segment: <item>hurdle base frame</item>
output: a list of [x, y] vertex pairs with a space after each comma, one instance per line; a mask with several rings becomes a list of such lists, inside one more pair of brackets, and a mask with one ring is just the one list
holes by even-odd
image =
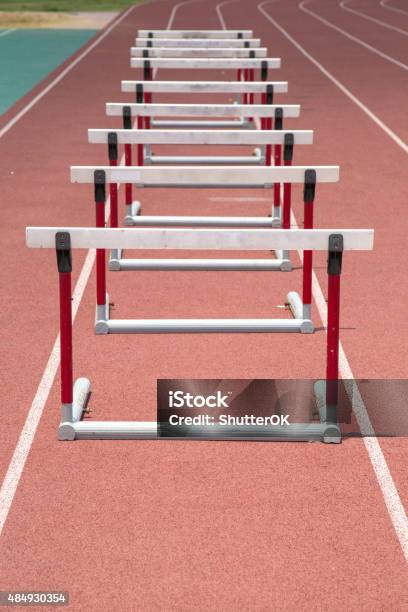
[[109, 271], [273, 271], [290, 272], [292, 269], [292, 265], [289, 259], [285, 259], [283, 256], [275, 259], [238, 259], [199, 258], [161, 259], [135, 258], [122, 258], [122, 249], [111, 250], [108, 266]]
[[238, 119], [222, 120], [188, 119], [156, 119], [152, 116], [151, 121], [151, 128], [209, 128], [230, 128], [253, 129], [253, 124], [247, 118]]
[[134, 214], [135, 210], [130, 204], [127, 209], [124, 224], [127, 227], [139, 226], [158, 227], [228, 227], [237, 228], [241, 227], [252, 228], [281, 228], [281, 218], [274, 209], [271, 216], [263, 217], [236, 217], [230, 216], [226, 217], [218, 216], [184, 216], [180, 215], [176, 216], [172, 215], [165, 216], [161, 215], [146, 215]]
[[[84, 378], [75, 380], [73, 408], [75, 405], [75, 418], [68, 418], [63, 404], [62, 419], [58, 429], [58, 440], [63, 441], [73, 441], [77, 439], [134, 440], [190, 440], [213, 441], [257, 441], [261, 442], [284, 441], [320, 441], [326, 443], [341, 443], [341, 431], [337, 421], [327, 420], [327, 413], [325, 401], [325, 381], [317, 381], [314, 386], [317, 419], [308, 423], [294, 423], [290, 425], [236, 426], [217, 425], [205, 428], [186, 427], [183, 435], [172, 436], [166, 435], [161, 437], [160, 432], [161, 425], [156, 421], [80, 421], [89, 396], [91, 387], [89, 379]], [[81, 400], [77, 399], [79, 389]]]
[[[314, 325], [311, 319], [296, 316], [292, 319], [157, 319], [110, 319], [110, 308], [109, 295], [106, 293], [105, 304], [97, 304], [95, 314], [95, 334], [100, 335], [112, 334], [149, 333], [155, 334], [160, 333], [309, 333], [314, 333]], [[288, 294], [287, 298], [292, 314], [299, 315], [309, 311], [307, 306], [303, 304], [298, 292], [293, 291]]]
[[124, 225], [127, 227], [135, 225], [135, 219], [140, 218], [141, 213], [142, 209], [140, 202], [135, 200], [130, 204], [126, 205], [126, 214], [124, 220]]
[[265, 165], [265, 156], [263, 156], [261, 152], [257, 151], [251, 155], [243, 156], [175, 156], [165, 156], [152, 153], [145, 156], [144, 165], [172, 165], [176, 164], [191, 165], [250, 165], [261, 166]]

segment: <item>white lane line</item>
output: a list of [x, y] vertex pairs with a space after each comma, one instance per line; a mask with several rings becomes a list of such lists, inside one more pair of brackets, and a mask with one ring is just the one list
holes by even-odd
[[402, 29], [382, 21], [378, 19], [357, 10], [346, 5], [351, 1], [349, 0], [343, 0], [340, 4], [341, 8], [346, 11], [354, 14], [388, 29], [395, 31], [403, 35], [408, 36], [408, 31]]
[[16, 31], [18, 29], [16, 28], [12, 28], [4, 31], [0, 32], [0, 37], [3, 37]]
[[[356, 385], [353, 385], [353, 408], [360, 430], [363, 435], [363, 442], [379, 484], [389, 516], [395, 531], [406, 561], [408, 562], [408, 518], [377, 437], [376, 437], [366, 408]], [[333, 82], [338, 86], [353, 100], [354, 96], [329, 73], [281, 26], [262, 8], [270, 2], [268, 0], [258, 5], [258, 10], [308, 59], [316, 66]], [[313, 272], [313, 296], [327, 334], [327, 307], [323, 292], [321, 288], [315, 272]], [[343, 346], [340, 341], [339, 360], [339, 368], [342, 379], [354, 381], [354, 377]], [[292, 226], [298, 227], [296, 219], [292, 211]], [[406, 144], [404, 151], [408, 152]], [[361, 102], [357, 105], [361, 108]]]
[[329, 71], [312, 56], [275, 20], [263, 9], [263, 6], [270, 3], [270, 0], [267, 1], [259, 4], [258, 9], [293, 45], [331, 81], [351, 100], [379, 127], [406, 153], [408, 153], [408, 145], [358, 98], [329, 72]]
[[360, 39], [352, 35], [341, 28], [332, 23], [306, 7], [305, 5], [310, 3], [313, 0], [303, 0], [298, 6], [300, 10], [318, 20], [327, 26], [338, 32], [350, 40], [362, 46], [373, 53], [390, 62], [404, 70], [408, 70], [408, 65], [407, 65], [384, 53], [375, 47], [372, 46]]
[[135, 9], [139, 8], [146, 5], [146, 3], [130, 7], [115, 20], [96, 38], [92, 44], [88, 47], [78, 56], [54, 79], [42, 90], [7, 123], [0, 130], [0, 139], [32, 108], [50, 91], [83, 59], [120, 23], [124, 19]]
[[[59, 342], [60, 338], [58, 333], [50, 355], [15, 448], [0, 490], [0, 535], [1, 535], [6, 521], [32, 444], [60, 363], [60, 349]], [[95, 251], [89, 249], [73, 292], [72, 317], [74, 322], [78, 309], [90, 276], [95, 259]], [[109, 30], [110, 31], [135, 9], [144, 5], [132, 6], [121, 16]], [[170, 15], [169, 24], [172, 24], [178, 7], [196, 0], [187, 0], [174, 6]], [[106, 209], [105, 220], [109, 220], [110, 202], [109, 196], [106, 202]], [[124, 155], [119, 163], [124, 164]]]
[[407, 15], [408, 17], [408, 12], [396, 7], [389, 6], [388, 2], [390, 1], [388, 0], [381, 0], [380, 5], [382, 7], [388, 10], [390, 10], [396, 12], [400, 14]]
[[227, 29], [221, 9], [222, 7], [231, 3], [237, 2], [239, 0], [225, 0], [217, 5], [216, 6], [216, 11], [222, 27], [225, 31]]

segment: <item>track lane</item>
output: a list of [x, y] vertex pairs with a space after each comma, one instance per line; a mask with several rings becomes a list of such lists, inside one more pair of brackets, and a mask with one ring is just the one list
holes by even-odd
[[321, 4], [320, 0], [302, 0], [298, 5], [300, 10], [309, 16], [317, 20], [331, 30], [334, 31], [355, 45], [378, 57], [383, 61], [390, 63], [398, 68], [407, 72], [406, 53], [407, 43], [402, 36], [398, 34], [394, 38], [390, 38], [391, 33], [386, 31], [379, 24], [361, 24], [362, 20], [342, 10], [338, 2]]
[[[362, 7], [358, 4], [358, 8], [349, 0], [342, 0], [340, 3], [340, 7], [344, 10], [361, 18], [372, 23], [379, 25], [403, 36], [408, 36], [408, 30], [384, 20], [378, 16], [379, 12], [377, 7], [371, 3], [370, 4], [364, 3]], [[383, 18], [383, 13], [381, 15]]]

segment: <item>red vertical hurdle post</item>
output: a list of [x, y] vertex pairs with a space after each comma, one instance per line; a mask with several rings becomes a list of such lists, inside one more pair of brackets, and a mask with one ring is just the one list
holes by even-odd
[[[252, 68], [248, 70], [249, 79], [247, 79], [251, 82], [253, 82], [255, 78], [255, 72], [253, 68]], [[254, 93], [250, 93], [249, 96], [249, 104], [252, 105], [254, 104]], [[255, 51], [250, 49], [249, 54], [249, 58], [255, 58]], [[251, 123], [252, 122], [254, 121], [253, 117], [250, 117], [249, 119]]]
[[[144, 95], [143, 84], [137, 82], [136, 89], [136, 103], [141, 104], [144, 102]], [[138, 166], [143, 165], [144, 157], [144, 144], [137, 144], [137, 154]], [[143, 129], [143, 117], [139, 115], [137, 117], [137, 129]], [[149, 125], [150, 128], [150, 122]]]
[[[118, 227], [118, 188], [117, 183], [110, 183], [110, 225], [113, 229]], [[117, 134], [114, 132], [109, 132], [108, 135], [108, 152], [109, 162], [110, 166], [117, 166], [118, 162], [118, 149]]]
[[[311, 319], [312, 285], [312, 274], [313, 254], [313, 250], [305, 250], [303, 254], [303, 317], [306, 319]], [[304, 193], [304, 229], [313, 229], [313, 208], [315, 196], [316, 182], [316, 171], [312, 169], [305, 170]]]
[[[279, 183], [274, 183], [274, 209], [280, 212], [281, 196], [281, 187]], [[283, 126], [283, 109], [280, 107], [275, 109], [275, 119], [274, 124], [275, 130], [282, 130]], [[281, 166], [282, 162], [282, 147], [279, 143], [274, 146], [274, 162], [275, 166]]]
[[[266, 89], [265, 93], [262, 93], [261, 100], [261, 104], [273, 104], [273, 97], [274, 93], [272, 84], [266, 85]], [[267, 78], [267, 68], [263, 67], [263, 61], [261, 65], [262, 66], [261, 71], [261, 80], [266, 82]], [[273, 129], [268, 127], [268, 122], [267, 118], [261, 118], [261, 129]], [[269, 98], [267, 97], [269, 93]], [[271, 100], [270, 102], [267, 100]]]
[[71, 290], [71, 282], [72, 264], [70, 234], [67, 232], [57, 232], [55, 238], [55, 244], [59, 277], [59, 295], [60, 317], [60, 359], [61, 401], [62, 407], [61, 422], [73, 421], [73, 366], [72, 343], [72, 313]]
[[332, 422], [337, 422], [338, 386], [339, 340], [340, 312], [340, 284], [342, 263], [343, 245], [343, 236], [340, 234], [333, 234], [329, 236], [327, 272], [328, 276], [328, 309], [327, 332], [327, 355], [326, 378], [326, 420]]
[[[122, 110], [123, 124], [123, 129], [132, 129], [131, 108], [128, 106], [124, 106]], [[132, 203], [133, 198], [132, 193], [132, 183], [125, 183], [125, 203], [128, 208]], [[130, 144], [124, 144], [125, 154], [125, 166], [132, 166], [132, 148]]]
[[[272, 105], [274, 100], [274, 92], [272, 84], [268, 84], [266, 89], [265, 100], [266, 104]], [[265, 147], [265, 165], [272, 165], [272, 145], [268, 143]], [[265, 117], [263, 124], [265, 130], [271, 130], [273, 126], [272, 119], [269, 117]]]
[[[291, 215], [291, 197], [292, 183], [284, 183], [283, 188], [283, 202], [282, 225], [283, 229], [290, 229]], [[284, 141], [284, 152], [283, 156], [284, 166], [291, 166], [293, 159], [294, 142], [294, 138], [293, 134], [289, 133], [285, 134]], [[280, 215], [280, 209], [279, 211], [279, 217]]]
[[[94, 197], [96, 209], [96, 227], [101, 228], [105, 228], [105, 211], [106, 189], [106, 178], [105, 171], [101, 170], [95, 170], [94, 175]], [[96, 249], [96, 288], [97, 306], [105, 306], [106, 302], [106, 272], [105, 249]]]
[[[144, 80], [147, 81], [151, 81], [153, 78], [153, 74], [150, 62], [149, 60], [145, 60], [144, 63]], [[152, 104], [152, 93], [150, 92], [146, 92], [145, 95], [145, 102], [150, 104], [151, 102]], [[146, 116], [145, 119], [145, 125], [146, 129], [150, 129], [150, 117]]]

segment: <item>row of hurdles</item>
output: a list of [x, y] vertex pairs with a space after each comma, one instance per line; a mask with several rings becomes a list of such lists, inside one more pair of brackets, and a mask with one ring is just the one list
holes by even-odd
[[[71, 166], [71, 182], [93, 184], [97, 227], [29, 227], [26, 232], [27, 247], [56, 249], [59, 275], [61, 364], [61, 420], [58, 431], [60, 440], [89, 439], [151, 439], [160, 437], [160, 422], [81, 420], [92, 388], [88, 378], [73, 379], [72, 322], [71, 295], [72, 249], [96, 249], [96, 334], [313, 332], [312, 305], [313, 250], [327, 250], [328, 297], [327, 360], [325, 381], [315, 385], [320, 418], [309, 422], [251, 427], [222, 427], [189, 431], [189, 437], [217, 439], [304, 440], [341, 441], [340, 425], [337, 418], [340, 303], [340, 283], [343, 251], [348, 250], [369, 250], [373, 248], [373, 231], [364, 229], [313, 229], [313, 214], [317, 183], [339, 181], [339, 168], [335, 166], [293, 166], [294, 147], [313, 144], [313, 130], [284, 130], [284, 119], [299, 117], [300, 105], [276, 104], [276, 96], [289, 90], [286, 82], [269, 80], [269, 70], [280, 68], [280, 59], [268, 57], [265, 49], [249, 30], [140, 30], [131, 51], [131, 66], [143, 70], [143, 80], [122, 81], [122, 91], [135, 95], [134, 102], [106, 103], [106, 115], [122, 119], [122, 127], [117, 129], [89, 129], [88, 142], [106, 145], [107, 165]], [[303, 252], [303, 292], [290, 291], [286, 298], [294, 318], [269, 319], [111, 319], [107, 287], [107, 250], [109, 271], [168, 270], [264, 270], [287, 273], [292, 270], [292, 253], [297, 250]], [[143, 194], [147, 188], [169, 188], [263, 189], [272, 194], [270, 216], [171, 216], [142, 214], [142, 202], [133, 199], [134, 188]], [[274, 251], [276, 256], [260, 259], [226, 258], [125, 258], [126, 249], [138, 250], [223, 251]], [[229, 81], [162, 81], [155, 78], [157, 69], [234, 70], [235, 78]], [[156, 155], [152, 149], [157, 145], [192, 146], [253, 147], [251, 155]], [[153, 94], [226, 94], [235, 96], [234, 103], [156, 103]], [[291, 229], [292, 184], [303, 184], [304, 229]], [[119, 184], [125, 184], [124, 227], [119, 227]], [[107, 201], [110, 209], [110, 228], [105, 227]], [[124, 146], [124, 165], [119, 159], [119, 149]]]

